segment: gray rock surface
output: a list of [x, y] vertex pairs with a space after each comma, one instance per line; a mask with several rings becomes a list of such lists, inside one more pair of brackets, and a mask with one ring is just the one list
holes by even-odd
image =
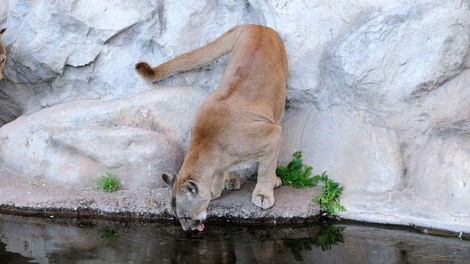
[[[94, 177], [104, 170], [114, 170], [123, 180], [125, 190], [160, 186], [158, 175], [161, 171], [176, 172], [187, 148], [192, 118], [201, 100], [217, 86], [229, 57], [224, 57], [198, 70], [176, 75], [156, 85], [143, 82], [133, 71], [134, 64], [142, 59], [157, 64], [185, 51], [200, 47], [236, 24], [257, 23], [275, 28], [286, 45], [289, 63], [288, 96], [280, 163], [288, 163], [294, 150], [302, 150], [305, 162], [314, 166], [315, 173], [327, 171], [329, 176], [346, 187], [341, 202], [347, 207], [344, 218], [385, 223], [408, 224], [470, 232], [469, 150], [470, 98], [470, 3], [466, 1], [371, 1], [265, 1], [257, 0], [216, 2], [212, 1], [174, 1], [150, 0], [134, 2], [119, 0], [100, 2], [85, 0], [21, 1], [9, 0], [0, 2], [0, 23], [9, 28], [3, 39], [9, 51], [5, 76], [0, 85], [0, 164], [26, 178], [86, 188]], [[192, 88], [169, 88], [183, 85]]]
[[[58, 105], [24, 116], [3, 126], [0, 132], [0, 156], [7, 167], [27, 177], [38, 178], [51, 182], [77, 186], [90, 186], [105, 171], [111, 171], [121, 180], [123, 189], [163, 186], [160, 175], [164, 172], [177, 173], [183, 161], [182, 151], [187, 149], [191, 122], [195, 112], [191, 110], [197, 108], [205, 94], [195, 89], [175, 87], [146, 92], [131, 98], [105, 101], [76, 101]], [[175, 101], [179, 103], [168, 105], [169, 101]]]
[[[87, 217], [92, 216], [99, 218], [129, 220], [144, 219], [148, 220], [171, 219], [170, 203], [168, 187], [121, 189], [115, 192], [109, 193], [91, 187], [67, 186], [39, 179], [26, 179], [22, 176], [0, 167], [0, 178], [3, 182], [0, 186], [0, 212], [13, 213], [24, 215], [59, 216], [72, 217]], [[320, 211], [319, 205], [311, 201], [314, 196], [318, 195], [318, 190], [313, 188], [297, 189], [287, 186], [282, 186], [274, 190], [277, 205], [269, 209], [264, 210], [255, 206], [251, 202], [251, 195], [255, 186], [255, 182], [245, 182], [239, 190], [223, 192], [221, 198], [211, 201], [208, 209], [207, 222], [214, 222], [227, 221], [246, 224], [284, 224], [307, 223], [317, 221]]]

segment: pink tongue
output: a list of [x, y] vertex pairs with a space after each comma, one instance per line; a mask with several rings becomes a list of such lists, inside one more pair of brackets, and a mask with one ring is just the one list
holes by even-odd
[[203, 225], [202, 223], [198, 225], [197, 228], [198, 231], [201, 232], [204, 230], [204, 223]]

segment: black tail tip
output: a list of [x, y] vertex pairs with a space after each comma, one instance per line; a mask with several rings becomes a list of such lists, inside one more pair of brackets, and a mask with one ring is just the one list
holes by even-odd
[[152, 78], [155, 74], [154, 70], [152, 68], [148, 63], [144, 62], [139, 62], [135, 67], [136, 71], [144, 77], [148, 78]]

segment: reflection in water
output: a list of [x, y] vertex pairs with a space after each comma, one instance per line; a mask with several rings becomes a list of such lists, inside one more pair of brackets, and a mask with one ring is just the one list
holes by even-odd
[[301, 252], [304, 251], [311, 251], [315, 247], [320, 248], [324, 251], [328, 251], [331, 250], [332, 246], [343, 242], [343, 238], [342, 233], [346, 226], [326, 225], [321, 227], [319, 232], [316, 236], [301, 238], [287, 238], [283, 240], [283, 245], [290, 249], [296, 261], [301, 261], [303, 260]]
[[18, 253], [16, 253], [8, 252], [6, 249], [6, 244], [0, 242], [0, 263], [16, 263], [20, 264], [25, 263], [33, 263], [33, 258], [29, 258], [25, 257]]
[[115, 243], [118, 239], [119, 237], [118, 230], [106, 228], [102, 229], [98, 232], [98, 237], [102, 240], [104, 245], [109, 245]]
[[470, 242], [457, 239], [423, 235], [406, 230], [388, 229], [349, 225], [315, 226], [291, 228], [287, 227], [266, 227], [216, 226], [207, 224], [205, 233], [183, 233], [179, 225], [166, 225], [155, 223], [118, 222], [70, 219], [44, 219], [4, 216], [0, 215], [0, 263], [297, 263], [431, 263], [435, 262], [446, 263], [469, 263], [470, 255]]

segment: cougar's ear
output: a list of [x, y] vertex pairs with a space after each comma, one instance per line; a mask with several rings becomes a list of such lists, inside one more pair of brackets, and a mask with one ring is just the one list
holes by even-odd
[[181, 186], [180, 191], [180, 192], [185, 193], [191, 194], [192, 195], [196, 195], [198, 192], [198, 188], [195, 182], [191, 181], [188, 181]]
[[171, 174], [165, 173], [163, 173], [162, 176], [163, 181], [164, 181], [167, 186], [172, 187], [175, 180], [175, 176]]

